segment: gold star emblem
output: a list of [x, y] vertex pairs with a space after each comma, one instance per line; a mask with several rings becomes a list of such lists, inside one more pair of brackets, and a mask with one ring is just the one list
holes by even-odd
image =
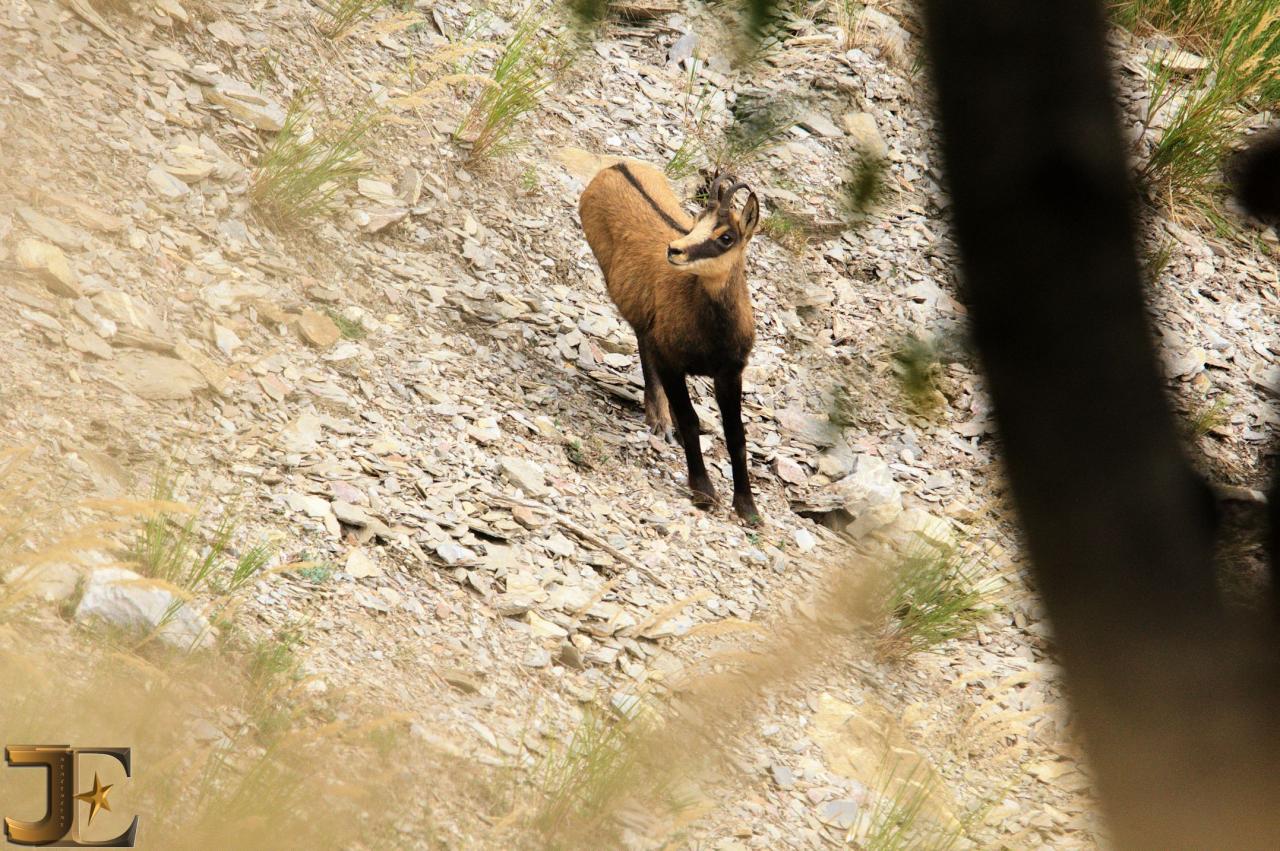
[[114, 784], [103, 786], [100, 782], [97, 772], [95, 772], [92, 790], [75, 796], [76, 799], [88, 803], [91, 807], [88, 821], [90, 825], [93, 818], [100, 809], [112, 810], [107, 800], [107, 794]]

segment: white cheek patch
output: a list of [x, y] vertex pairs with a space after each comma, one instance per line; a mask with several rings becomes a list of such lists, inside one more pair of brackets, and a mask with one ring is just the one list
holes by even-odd
[[697, 221], [691, 231], [683, 237], [672, 242], [670, 246], [682, 250], [686, 250], [691, 247], [705, 242], [710, 239], [715, 228], [715, 220], [710, 216]]

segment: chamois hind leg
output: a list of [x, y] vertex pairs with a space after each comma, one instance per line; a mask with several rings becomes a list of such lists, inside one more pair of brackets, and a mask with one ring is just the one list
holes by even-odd
[[676, 420], [685, 453], [689, 476], [689, 484], [694, 504], [701, 508], [708, 508], [716, 502], [715, 490], [707, 474], [701, 452], [699, 438], [699, 420], [689, 396], [684, 374], [676, 370], [659, 368], [658, 373], [669, 400], [671, 411]]
[[731, 458], [734, 491], [733, 504], [735, 511], [739, 516], [753, 525], [759, 523], [761, 519], [754, 502], [748, 471], [745, 432], [741, 415], [742, 374], [740, 370], [731, 370], [714, 377], [715, 395], [722, 419], [726, 443]]
[[644, 397], [645, 421], [652, 434], [660, 437], [669, 443], [674, 442], [671, 416], [667, 396], [656, 370], [653, 366], [648, 342], [637, 334], [637, 340], [644, 382]]

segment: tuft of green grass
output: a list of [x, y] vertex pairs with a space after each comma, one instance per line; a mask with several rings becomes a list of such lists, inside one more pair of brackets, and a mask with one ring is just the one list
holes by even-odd
[[732, 120], [721, 138], [707, 146], [706, 155], [714, 173], [738, 172], [753, 162], [763, 153], [778, 143], [795, 122], [791, 107], [786, 102], [765, 94], [753, 95], [745, 94], [739, 97], [732, 107]]
[[828, 411], [828, 420], [841, 428], [849, 428], [861, 423], [863, 415], [862, 406], [858, 395], [850, 384], [842, 381], [838, 381], [832, 385], [831, 399]]
[[900, 343], [892, 355], [893, 373], [898, 383], [901, 396], [909, 411], [922, 415], [931, 414], [941, 407], [945, 399], [941, 391], [942, 355], [937, 341], [909, 334]]
[[888, 184], [886, 178], [889, 165], [884, 158], [860, 152], [852, 156], [847, 172], [847, 176], [841, 187], [841, 202], [846, 213], [850, 218], [860, 219], [870, 214], [888, 195]]
[[849, 835], [863, 851], [948, 851], [956, 846], [964, 836], [968, 825], [962, 820], [948, 826], [937, 824], [926, 814], [937, 784], [935, 776], [923, 763], [915, 760], [904, 775], [900, 776], [902, 759], [890, 751], [877, 782], [873, 806], [860, 810]]
[[349, 340], [357, 340], [365, 338], [369, 332], [360, 320], [351, 320], [337, 310], [325, 307], [324, 312], [332, 320], [339, 330], [342, 337]]
[[920, 541], [905, 553], [890, 572], [883, 605], [889, 619], [877, 642], [877, 651], [884, 659], [900, 660], [972, 631], [975, 624], [986, 617], [987, 611], [983, 606], [984, 596], [976, 581], [977, 561], [965, 561], [955, 547], [922, 535]]
[[645, 723], [641, 714], [614, 718], [604, 710], [588, 705], [584, 710], [583, 717], [567, 744], [550, 752], [544, 760], [537, 782], [542, 796], [542, 804], [532, 822], [545, 836], [592, 835], [604, 828], [616, 802], [635, 791], [632, 787], [642, 769], [639, 728]]
[[574, 437], [564, 440], [563, 447], [566, 457], [573, 465], [586, 470], [599, 469], [606, 465], [610, 455], [610, 449], [607, 443], [597, 435], [593, 435], [584, 440]]
[[370, 18], [380, 6], [384, 5], [385, 0], [332, 0], [318, 4], [325, 19], [316, 23], [317, 28], [324, 37], [337, 41], [345, 38], [357, 25]]
[[248, 716], [260, 737], [267, 742], [273, 742], [295, 726], [301, 706], [290, 698], [293, 687], [301, 678], [296, 650], [302, 639], [301, 630], [294, 628], [284, 628], [275, 634], [251, 643], [247, 653], [247, 677], [250, 688], [246, 708]]
[[232, 594], [259, 575], [271, 560], [274, 551], [265, 544], [255, 544], [233, 559], [228, 552], [239, 523], [234, 514], [226, 513], [217, 521], [208, 543], [204, 543], [200, 528], [202, 508], [190, 509], [175, 502], [175, 483], [166, 471], [156, 475], [151, 499], [157, 509], [146, 517], [136, 537], [130, 554], [142, 575], [162, 580], [192, 593]]
[[515, 132], [522, 118], [538, 109], [542, 95], [552, 82], [547, 67], [556, 57], [553, 47], [546, 46], [540, 33], [542, 21], [527, 10], [519, 21], [512, 35], [504, 47], [485, 86], [454, 133], [455, 140], [469, 142], [468, 162], [473, 164], [509, 151], [518, 145]]
[[[1145, 1], [1128, 5], [1127, 18], [1172, 23], [1206, 53], [1206, 67], [1193, 73], [1186, 85], [1163, 53], [1153, 58], [1154, 77], [1146, 121], [1149, 126], [1159, 112], [1173, 111], [1167, 123], [1140, 174], [1155, 194], [1173, 207], [1179, 204], [1213, 209], [1215, 196], [1223, 189], [1222, 163], [1249, 119], [1250, 112], [1280, 104], [1280, 8], [1271, 0], [1165, 0], [1161, 2]], [[1176, 6], [1195, 23], [1179, 23]]]
[[522, 171], [519, 178], [521, 189], [527, 193], [534, 193], [540, 186], [540, 179], [538, 171], [535, 165], [531, 163]]
[[775, 209], [761, 224], [762, 231], [781, 246], [793, 254], [801, 254], [807, 246], [812, 234], [807, 223], [793, 214], [783, 209]]
[[1198, 408], [1191, 416], [1189, 420], [1189, 425], [1192, 436], [1197, 439], [1204, 437], [1216, 429], [1227, 425], [1230, 421], [1230, 416], [1226, 410], [1230, 400], [1226, 397], [1220, 397], [1211, 403]]
[[1162, 240], [1153, 248], [1149, 248], [1144, 254], [1142, 263], [1145, 281], [1149, 287], [1153, 287], [1157, 284], [1169, 265], [1172, 259], [1173, 244], [1167, 240]]
[[568, 0], [567, 5], [575, 24], [580, 31], [587, 33], [595, 31], [609, 16], [612, 10], [611, 0]]
[[680, 180], [693, 174], [698, 170], [698, 164], [699, 146], [696, 140], [687, 136], [663, 168], [667, 176], [674, 180]]
[[295, 226], [333, 211], [337, 194], [368, 172], [363, 151], [363, 140], [380, 119], [374, 113], [360, 113], [348, 120], [331, 120], [315, 130], [310, 125], [313, 116], [300, 95], [290, 105], [283, 127], [262, 154], [250, 184], [249, 198], [259, 217], [273, 227], [282, 228]]

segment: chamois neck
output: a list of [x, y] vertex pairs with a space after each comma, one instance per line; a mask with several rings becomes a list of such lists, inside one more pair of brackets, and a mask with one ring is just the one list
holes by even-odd
[[696, 276], [698, 283], [711, 298], [719, 300], [726, 294], [734, 280], [741, 278], [744, 270], [740, 261], [726, 272], [715, 274], [705, 274]]

